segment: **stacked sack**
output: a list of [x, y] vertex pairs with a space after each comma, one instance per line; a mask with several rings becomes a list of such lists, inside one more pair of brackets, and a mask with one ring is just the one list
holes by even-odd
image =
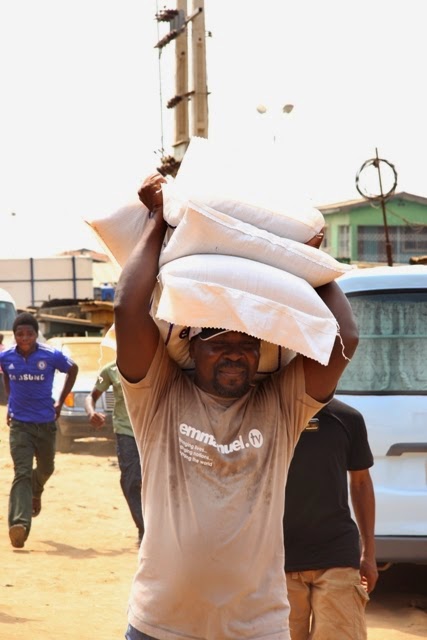
[[[236, 176], [234, 156], [203, 138], [192, 138], [177, 176], [163, 185], [164, 217], [169, 227], [160, 257], [158, 281], [153, 296], [152, 313], [171, 355], [185, 371], [194, 368], [188, 350], [188, 330], [190, 326], [222, 328], [244, 332], [261, 339], [261, 353], [259, 377], [280, 369], [297, 352], [327, 365], [338, 330], [336, 320], [314, 289], [333, 280], [353, 267], [339, 262], [324, 252], [304, 244], [324, 229], [323, 215], [299, 194], [291, 195], [290, 185], [282, 186], [272, 172], [266, 159], [248, 163], [240, 174]], [[146, 209], [139, 203], [124, 208], [104, 219], [87, 221], [111, 257], [122, 267], [140, 235], [146, 218]]]

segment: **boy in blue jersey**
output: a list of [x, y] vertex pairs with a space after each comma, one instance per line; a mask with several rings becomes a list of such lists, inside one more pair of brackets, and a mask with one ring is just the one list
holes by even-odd
[[[78, 365], [58, 350], [37, 341], [39, 328], [37, 320], [32, 314], [25, 312], [17, 316], [13, 325], [13, 331], [16, 344], [0, 353], [0, 363], [4, 376], [5, 389], [8, 399], [7, 421], [10, 428], [10, 450], [14, 465], [14, 477], [9, 498], [9, 536], [13, 547], [22, 549], [30, 532], [32, 517], [39, 515], [41, 508], [41, 496], [45, 484], [54, 471], [56, 428], [56, 422], [66, 397], [73, 387], [78, 371]], [[64, 384], [58, 400], [54, 401], [52, 394], [54, 376], [56, 369], [66, 374]], [[33, 470], [34, 457], [37, 464]]]

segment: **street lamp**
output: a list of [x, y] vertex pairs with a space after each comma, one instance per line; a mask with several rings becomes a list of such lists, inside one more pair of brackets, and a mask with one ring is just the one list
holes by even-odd
[[[282, 113], [288, 114], [292, 112], [294, 105], [292, 104], [285, 104], [282, 108]], [[263, 114], [267, 113], [268, 109], [264, 104], [258, 104], [257, 109], [258, 113]]]
[[[290, 103], [287, 103], [282, 106], [281, 111], [282, 114], [289, 114], [293, 111], [294, 107], [294, 105]], [[259, 104], [256, 108], [257, 112], [261, 115], [265, 115], [269, 112], [269, 108], [265, 105], [263, 104]], [[274, 130], [273, 132], [273, 141], [275, 144], [276, 140], [276, 134]]]

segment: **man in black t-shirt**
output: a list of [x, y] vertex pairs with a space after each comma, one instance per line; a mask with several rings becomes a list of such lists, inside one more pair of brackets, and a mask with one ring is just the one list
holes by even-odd
[[[291, 607], [290, 624], [292, 640], [363, 640], [367, 637], [365, 611], [368, 595], [374, 588], [378, 577], [375, 555], [374, 526], [375, 516], [375, 499], [369, 469], [373, 464], [373, 457], [369, 446], [364, 419], [361, 412], [334, 398], [310, 422], [301, 435], [292, 460], [287, 483], [284, 521], [285, 555], [285, 566], [289, 599]], [[353, 509], [356, 523], [352, 518], [348, 500], [348, 478]]]

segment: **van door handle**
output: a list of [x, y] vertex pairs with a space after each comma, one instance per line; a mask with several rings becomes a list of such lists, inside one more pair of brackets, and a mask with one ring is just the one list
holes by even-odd
[[411, 443], [396, 443], [390, 446], [389, 450], [387, 451], [386, 456], [399, 456], [405, 453], [427, 453], [427, 443], [419, 442], [413, 442]]

